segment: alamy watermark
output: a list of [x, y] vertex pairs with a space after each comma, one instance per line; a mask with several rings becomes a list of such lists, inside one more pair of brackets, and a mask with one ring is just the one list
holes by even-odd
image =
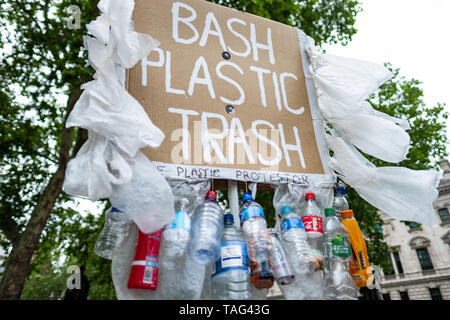
[[81, 8], [76, 5], [70, 5], [66, 10], [66, 11], [69, 15], [69, 16], [66, 21], [67, 22], [67, 26], [68, 28], [73, 30], [80, 29], [81, 27]]

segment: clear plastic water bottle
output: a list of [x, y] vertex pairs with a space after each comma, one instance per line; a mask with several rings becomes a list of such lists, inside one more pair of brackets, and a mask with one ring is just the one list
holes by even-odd
[[291, 268], [287, 258], [287, 255], [277, 234], [275, 229], [271, 228], [269, 231], [271, 235], [273, 244], [273, 251], [272, 255], [273, 267], [275, 278], [278, 285], [287, 285], [291, 283], [295, 280], [295, 276], [291, 270]]
[[223, 211], [217, 201], [217, 194], [213, 191], [208, 191], [204, 200], [201, 204], [197, 206], [192, 216], [191, 235], [188, 248], [188, 253], [193, 260], [200, 264], [210, 264], [215, 262], [219, 254], [220, 242], [223, 230]]
[[324, 217], [321, 211], [316, 202], [316, 198], [314, 193], [309, 192], [305, 194], [306, 207], [301, 218], [306, 234], [308, 238], [319, 238], [323, 237], [323, 221]]
[[339, 220], [341, 211], [349, 210], [349, 204], [346, 195], [346, 187], [344, 183], [340, 181], [339, 180], [336, 190], [336, 195], [333, 202], [333, 207], [336, 211], [337, 216]]
[[105, 214], [105, 223], [103, 228], [99, 235], [94, 247], [95, 254], [103, 258], [111, 260], [114, 250], [120, 246], [127, 238], [133, 223], [130, 215], [115, 208], [111, 207]]
[[186, 209], [189, 203], [188, 199], [184, 198], [175, 199], [175, 221], [165, 226], [162, 230], [160, 261], [161, 268], [171, 270], [184, 263], [186, 257], [188, 242], [189, 244], [191, 225], [191, 219]]
[[234, 226], [234, 219], [232, 214], [228, 213], [224, 215], [224, 227], [220, 251], [220, 255], [215, 264], [213, 273], [211, 277], [211, 284], [212, 298], [218, 300], [248, 300], [252, 298], [250, 283], [250, 264], [247, 250], [247, 246], [242, 231], [238, 229]]
[[349, 239], [349, 234], [345, 226], [341, 223], [336, 215], [334, 208], [325, 208], [325, 217], [324, 232], [325, 252], [325, 262], [326, 266], [325, 279], [325, 295], [327, 299], [348, 300], [356, 300], [358, 296], [357, 291], [352, 278], [349, 272], [349, 261], [351, 258], [351, 247]]
[[282, 236], [291, 255], [291, 260], [293, 263], [293, 267], [296, 272], [301, 273], [313, 271], [317, 268], [317, 261], [307, 241], [307, 236], [302, 221], [299, 217], [293, 210], [292, 206], [285, 206], [281, 208], [281, 223], [280, 227]]
[[258, 289], [271, 288], [274, 282], [274, 278], [272, 268], [272, 263], [271, 256], [273, 248], [271, 237], [267, 229], [267, 225], [263, 209], [258, 203], [256, 203], [250, 193], [245, 193], [243, 197], [241, 209], [239, 214], [241, 226], [245, 236], [249, 253], [251, 264], [251, 280], [254, 286]]

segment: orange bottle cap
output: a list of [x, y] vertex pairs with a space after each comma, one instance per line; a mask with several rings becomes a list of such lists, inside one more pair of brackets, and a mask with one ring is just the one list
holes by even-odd
[[342, 211], [341, 212], [341, 217], [344, 218], [349, 218], [353, 216], [354, 214], [353, 215], [353, 210], [344, 210]]

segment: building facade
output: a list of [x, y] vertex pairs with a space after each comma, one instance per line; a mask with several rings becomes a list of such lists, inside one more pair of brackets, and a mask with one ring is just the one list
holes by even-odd
[[435, 212], [439, 222], [437, 226], [431, 227], [412, 223], [408, 225], [381, 213], [384, 222], [383, 231], [385, 240], [391, 248], [390, 254], [393, 270], [392, 272], [382, 272], [380, 279], [380, 290], [384, 300], [450, 300], [450, 169], [449, 160], [442, 160], [440, 164], [443, 174], [443, 178], [440, 183], [438, 200], [434, 203]]

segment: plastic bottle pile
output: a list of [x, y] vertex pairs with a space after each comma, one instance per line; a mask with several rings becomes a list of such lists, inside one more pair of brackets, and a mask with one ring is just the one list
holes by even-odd
[[[128, 215], [113, 208], [107, 212], [105, 225], [95, 246], [96, 255], [110, 259], [117, 247], [126, 248], [123, 244], [129, 236], [137, 238], [137, 243], [128, 242], [128, 248], [135, 246], [134, 256], [128, 269], [127, 290], [138, 290], [141, 298], [160, 299], [202, 299], [235, 300], [265, 299], [269, 288], [276, 282], [285, 299], [300, 299], [354, 300], [358, 298], [358, 287], [369, 285], [372, 279], [364, 241], [356, 221], [345, 197], [345, 185], [339, 184], [332, 208], [319, 209], [314, 192], [304, 193], [304, 204], [301, 210], [295, 203], [277, 208], [277, 223], [275, 228], [268, 228], [263, 208], [255, 201], [250, 193], [244, 193], [239, 215], [240, 228], [235, 226], [233, 214], [225, 214], [217, 201], [217, 193], [208, 190], [204, 199], [193, 206], [188, 196], [175, 196], [175, 220], [157, 232], [146, 234], [137, 229]], [[134, 226], [135, 232], [129, 232]]]

